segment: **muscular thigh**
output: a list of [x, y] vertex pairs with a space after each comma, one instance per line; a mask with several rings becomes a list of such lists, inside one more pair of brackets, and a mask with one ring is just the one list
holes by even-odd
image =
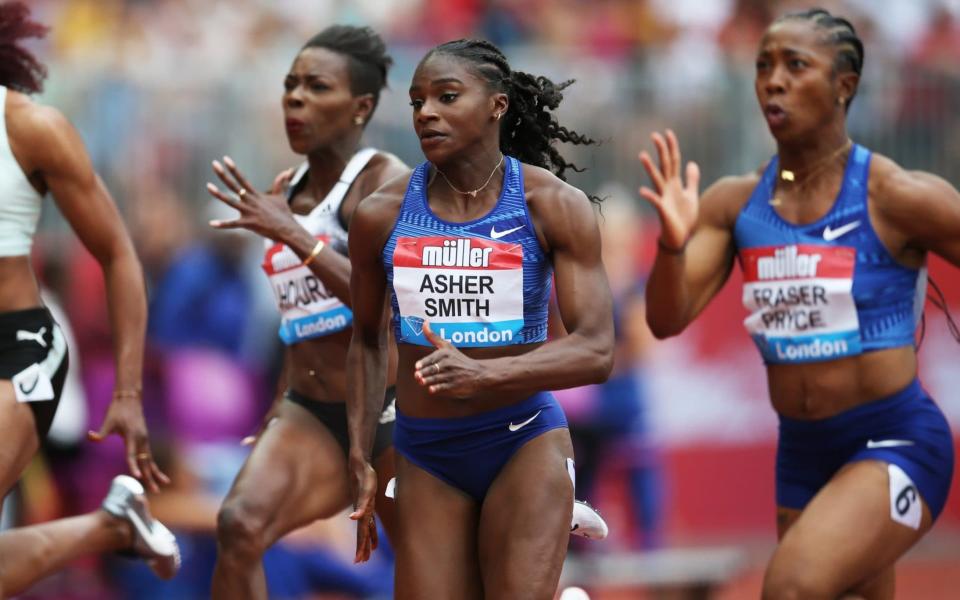
[[328, 429], [303, 407], [290, 402], [285, 402], [279, 407], [276, 419], [265, 429], [237, 477], [224, 504], [262, 522], [264, 532], [271, 543], [286, 533], [317, 519], [330, 517], [347, 507], [349, 500], [346, 460], [342, 449]]
[[876, 582], [892, 582], [892, 573], [888, 572], [898, 558], [928, 531], [931, 525], [931, 517], [926, 504], [922, 504], [922, 515], [919, 529], [913, 529], [891, 519], [891, 503], [887, 465], [878, 461], [858, 461], [845, 466], [826, 484], [802, 511], [779, 508], [778, 513], [778, 527], [781, 540], [768, 569], [768, 577], [792, 569], [813, 580], [816, 588], [830, 590], [835, 597], [845, 592], [877, 587]]
[[566, 459], [573, 457], [568, 429], [554, 429], [527, 442], [509, 461], [489, 489], [482, 508], [479, 532], [480, 563], [487, 598], [521, 599], [552, 599], [555, 593], [568, 543], [573, 497], [573, 486], [567, 470]]
[[12, 384], [10, 380], [0, 380], [0, 501], [19, 480], [23, 471], [39, 448], [39, 441], [32, 411], [28, 405], [17, 401]]
[[467, 600], [483, 598], [483, 588], [478, 569], [476, 532], [479, 508], [472, 498], [408, 461], [398, 454], [396, 463], [397, 473], [396, 503], [397, 531], [394, 547], [396, 555], [395, 574], [396, 581], [395, 596], [396, 600]]

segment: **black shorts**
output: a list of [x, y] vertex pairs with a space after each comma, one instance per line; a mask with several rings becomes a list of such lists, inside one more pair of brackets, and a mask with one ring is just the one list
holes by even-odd
[[0, 379], [9, 380], [13, 383], [16, 401], [27, 402], [33, 411], [38, 435], [42, 438], [47, 434], [57, 409], [66, 378], [69, 358], [64, 335], [45, 307], [0, 313]]
[[[289, 388], [284, 395], [284, 400], [292, 402], [305, 408], [316, 418], [325, 425], [343, 449], [345, 456], [349, 453], [350, 444], [348, 430], [346, 406], [345, 402], [323, 402], [314, 400]], [[385, 395], [383, 409], [381, 413], [375, 435], [373, 451], [373, 457], [376, 458], [393, 444], [393, 434], [396, 417], [395, 406], [395, 388], [389, 386]]]

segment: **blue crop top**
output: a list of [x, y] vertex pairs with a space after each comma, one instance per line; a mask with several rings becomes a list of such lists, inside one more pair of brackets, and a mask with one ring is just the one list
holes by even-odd
[[926, 270], [908, 268], [897, 263], [875, 233], [869, 217], [867, 201], [871, 152], [855, 144], [848, 159], [840, 192], [828, 214], [811, 224], [794, 225], [781, 218], [771, 205], [779, 158], [774, 157], [735, 222], [734, 239], [744, 276], [743, 303], [750, 315], [743, 321], [767, 364], [815, 362], [913, 344], [916, 325], [925, 292]]
[[393, 311], [392, 322], [398, 343], [431, 345], [423, 333], [423, 322], [428, 321], [433, 331], [458, 347], [485, 347], [546, 341], [548, 306], [551, 290], [552, 265], [541, 248], [527, 209], [521, 163], [508, 155], [501, 194], [494, 208], [482, 218], [462, 223], [444, 221], [434, 215], [428, 204], [426, 190], [429, 163], [420, 164], [412, 174], [393, 230], [381, 253], [388, 280]]

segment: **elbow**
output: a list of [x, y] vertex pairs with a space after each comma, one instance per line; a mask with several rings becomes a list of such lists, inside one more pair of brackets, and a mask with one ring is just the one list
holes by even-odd
[[660, 341], [680, 334], [684, 328], [684, 324], [677, 322], [671, 322], [665, 319], [661, 319], [653, 318], [648, 312], [647, 317], [647, 324], [653, 336]]
[[594, 354], [590, 362], [589, 377], [588, 384], [597, 384], [604, 383], [609, 377], [612, 371], [614, 364], [614, 356], [612, 343], [604, 349], [598, 349]]

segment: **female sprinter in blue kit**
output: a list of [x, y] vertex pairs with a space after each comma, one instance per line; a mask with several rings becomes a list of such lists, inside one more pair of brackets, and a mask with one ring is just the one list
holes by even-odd
[[779, 153], [758, 172], [719, 180], [698, 199], [698, 167], [688, 163], [683, 185], [679, 145], [672, 132], [652, 136], [659, 155], [659, 168], [645, 152], [640, 157], [654, 185], [640, 192], [657, 209], [661, 222], [659, 249], [647, 289], [648, 322], [658, 338], [680, 334], [723, 285], [737, 260], [744, 274], [743, 302], [749, 314], [744, 323], [766, 363], [770, 399], [780, 419], [776, 485], [779, 544], [766, 571], [763, 598], [831, 599], [850, 594], [867, 598], [893, 598], [895, 561], [928, 531], [944, 507], [953, 469], [952, 437], [943, 414], [918, 382], [914, 336], [925, 284], [925, 256], [931, 251], [960, 266], [960, 195], [948, 182], [924, 172], [908, 171], [848, 139], [845, 117], [857, 89], [864, 58], [863, 46], [850, 22], [817, 8], [777, 19], [762, 38], [756, 65], [756, 93]]
[[[399, 354], [395, 443], [397, 466], [396, 598], [553, 598], [566, 550], [573, 495], [571, 442], [562, 410], [548, 390], [604, 381], [612, 366], [613, 331], [610, 293], [600, 256], [600, 238], [593, 207], [585, 194], [561, 180], [569, 165], [551, 144], [555, 142], [590, 143], [586, 139], [560, 126], [550, 112], [561, 102], [564, 85], [512, 70], [501, 52], [487, 41], [461, 40], [437, 46], [419, 63], [409, 91], [414, 127], [427, 160], [410, 175], [395, 180], [360, 204], [350, 227], [354, 334], [349, 361], [350, 465], [358, 524], [357, 560], [365, 560], [372, 549], [375, 473], [370, 463], [379, 396], [382, 400], [389, 327], [393, 330]], [[551, 275], [555, 276], [559, 309], [568, 336], [546, 342]]]

